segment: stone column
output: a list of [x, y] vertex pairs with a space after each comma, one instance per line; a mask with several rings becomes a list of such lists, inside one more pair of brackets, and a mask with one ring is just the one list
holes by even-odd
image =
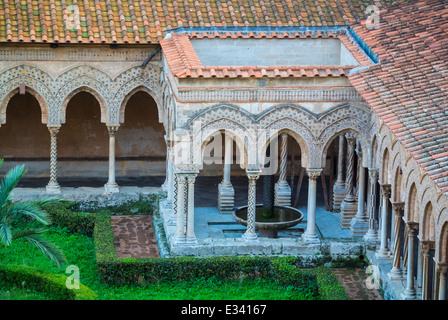
[[351, 227], [351, 236], [355, 238], [364, 236], [363, 235], [367, 232], [368, 228], [368, 219], [364, 212], [365, 175], [365, 169], [362, 165], [362, 152], [358, 152], [359, 175], [358, 180], [358, 201], [357, 212], [355, 216], [350, 223]]
[[187, 197], [188, 201], [187, 209], [186, 230], [186, 235], [185, 244], [192, 245], [197, 244], [197, 240], [195, 236], [194, 229], [194, 212], [195, 208], [194, 203], [194, 187], [195, 181], [197, 174], [191, 173], [186, 176], [186, 180], [188, 185], [187, 193], [188, 193]]
[[411, 221], [407, 222], [408, 230], [408, 235], [407, 239], [408, 245], [408, 254], [407, 275], [406, 288], [402, 296], [404, 300], [415, 300], [417, 296], [416, 297], [416, 292], [414, 284], [414, 262], [415, 256], [414, 251], [415, 235], [417, 230], [418, 224], [414, 222]]
[[447, 283], [446, 279], [447, 269], [448, 269], [446, 264], [439, 264], [439, 277], [438, 300], [445, 300], [446, 298], [446, 287]]
[[369, 168], [369, 193], [368, 204], [369, 224], [369, 228], [365, 236], [364, 235], [364, 240], [368, 242], [376, 242], [378, 238], [375, 223], [376, 201], [376, 187], [378, 179], [378, 169], [374, 168]]
[[186, 175], [182, 173], [176, 173], [177, 186], [176, 203], [176, 233], [174, 241], [177, 244], [181, 244], [185, 243], [185, 201]]
[[246, 171], [249, 181], [248, 196], [247, 219], [247, 229], [243, 236], [243, 240], [248, 241], [257, 241], [258, 239], [255, 231], [256, 197], [256, 182], [260, 175], [261, 170], [257, 169], [247, 169]]
[[291, 206], [291, 189], [289, 185], [286, 180], [287, 170], [287, 150], [288, 134], [282, 132], [281, 137], [281, 142], [280, 165], [280, 173], [278, 182], [275, 185], [275, 204], [281, 206]]
[[340, 224], [341, 228], [346, 229], [350, 228], [350, 223], [352, 219], [356, 214], [357, 210], [357, 205], [356, 198], [354, 193], [355, 187], [355, 160], [354, 162], [355, 154], [355, 148], [356, 138], [351, 134], [346, 134], [347, 142], [347, 175], [346, 179], [347, 189], [347, 194], [343, 201], [341, 205], [341, 213]]
[[395, 216], [394, 231], [394, 242], [393, 263], [393, 267], [389, 273], [388, 272], [388, 277], [392, 280], [403, 280], [403, 273], [401, 267], [401, 259], [400, 255], [401, 247], [401, 226], [403, 213], [402, 211], [404, 207], [404, 202], [393, 202], [392, 205]]
[[388, 215], [388, 204], [391, 193], [391, 184], [382, 184], [381, 187], [382, 198], [381, 215], [381, 228], [380, 247], [376, 254], [377, 258], [389, 258], [391, 257], [387, 242], [387, 231], [388, 225], [387, 227]]
[[338, 158], [337, 179], [333, 188], [333, 212], [340, 212], [341, 208], [342, 201], [343, 201], [347, 194], [344, 177], [344, 160], [343, 162], [344, 154], [344, 145], [345, 139], [344, 135], [339, 135], [339, 143]]
[[422, 266], [422, 300], [429, 300], [430, 298], [429, 286], [430, 264], [430, 243], [427, 241], [421, 241], [421, 247], [423, 259]]
[[115, 193], [119, 192], [119, 189], [117, 184], [115, 180], [115, 137], [117, 132], [119, 128], [119, 126], [107, 126], [108, 131], [109, 135], [109, 176], [108, 181], [105, 185], [105, 192], [108, 193]]
[[232, 150], [233, 144], [233, 139], [226, 135], [225, 138], [225, 150], [224, 159], [223, 178], [222, 182], [218, 186], [218, 209], [219, 213], [224, 214], [231, 214], [233, 210], [234, 204], [234, 189], [232, 185], [230, 180], [231, 172], [232, 156], [233, 154]]
[[50, 180], [46, 187], [47, 192], [53, 194], [60, 194], [61, 192], [60, 187], [57, 181], [57, 135], [61, 126], [50, 126], [48, 127], [50, 134], [51, 138], [50, 157]]
[[307, 173], [309, 178], [308, 205], [307, 210], [307, 228], [305, 232], [302, 237], [305, 242], [312, 243], [320, 243], [318, 236], [316, 232], [316, 200], [317, 178], [321, 176], [322, 169], [307, 169]]

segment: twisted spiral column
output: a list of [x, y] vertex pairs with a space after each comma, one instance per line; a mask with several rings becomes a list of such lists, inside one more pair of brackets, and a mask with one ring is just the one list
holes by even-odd
[[344, 177], [344, 160], [343, 162], [344, 155], [344, 151], [345, 139], [344, 135], [339, 135], [338, 163], [337, 174], [337, 179], [334, 185], [333, 190], [333, 212], [340, 212], [342, 202], [347, 194]]
[[177, 203], [176, 210], [176, 228], [175, 243], [180, 244], [185, 243], [185, 198], [186, 176], [181, 173], [176, 173], [177, 186], [176, 203]]
[[246, 241], [258, 241], [257, 236], [255, 230], [255, 225], [256, 203], [256, 182], [260, 175], [261, 170], [246, 170], [247, 175], [249, 180], [248, 199], [247, 216], [247, 229], [242, 238]]
[[346, 134], [347, 141], [348, 143], [347, 147], [348, 151], [347, 158], [347, 176], [346, 180], [347, 194], [343, 201], [341, 205], [341, 209], [340, 224], [341, 228], [346, 229], [351, 227], [350, 223], [353, 218], [356, 214], [357, 210], [357, 206], [356, 199], [354, 195], [355, 188], [354, 187], [354, 180], [355, 170], [354, 172], [355, 162], [354, 160], [355, 156], [355, 146], [356, 138], [350, 134]]
[[51, 139], [50, 146], [50, 178], [49, 182], [46, 187], [47, 193], [60, 194], [60, 187], [57, 181], [57, 135], [59, 131], [60, 127], [58, 126], [48, 127], [50, 134]]
[[282, 206], [291, 206], [291, 189], [286, 180], [287, 172], [287, 153], [288, 133], [282, 133], [281, 136], [280, 167], [279, 178], [275, 186], [275, 204]]

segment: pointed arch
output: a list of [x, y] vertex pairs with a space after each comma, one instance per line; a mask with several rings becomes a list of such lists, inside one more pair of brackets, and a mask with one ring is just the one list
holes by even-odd
[[103, 123], [107, 123], [108, 119], [108, 110], [106, 102], [104, 98], [95, 90], [89, 87], [85, 86], [82, 86], [75, 89], [68, 94], [64, 99], [61, 106], [60, 115], [61, 124], [65, 123], [66, 119], [66, 110], [69, 103], [72, 98], [77, 94], [81, 92], [86, 92], [90, 94], [98, 101], [101, 111], [101, 122]]
[[[31, 94], [37, 101], [40, 107], [41, 111], [41, 120], [43, 124], [48, 124], [48, 106], [44, 98], [35, 90], [31, 87], [25, 85], [25, 92]], [[11, 91], [5, 96], [1, 102], [0, 107], [0, 125], [6, 123], [6, 115], [8, 104], [12, 97], [19, 93], [19, 87]]]
[[419, 209], [419, 205], [417, 189], [415, 183], [413, 183], [410, 188], [408, 197], [407, 210], [405, 210], [405, 219], [408, 221], [412, 221], [417, 222], [419, 221], [418, 217]]

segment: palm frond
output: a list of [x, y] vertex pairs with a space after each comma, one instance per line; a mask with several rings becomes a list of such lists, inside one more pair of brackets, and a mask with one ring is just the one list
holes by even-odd
[[21, 178], [27, 171], [24, 165], [18, 165], [9, 170], [3, 179], [0, 185], [0, 209], [7, 205], [10, 199], [12, 190], [14, 189]]
[[67, 261], [63, 253], [60, 248], [44, 239], [40, 235], [36, 234], [22, 237], [34, 245], [42, 251], [45, 256], [56, 264], [58, 268], [67, 263]]
[[45, 225], [51, 224], [51, 218], [47, 212], [40, 207], [39, 202], [33, 201], [27, 201], [23, 202], [15, 202], [11, 203], [3, 209], [3, 213], [4, 217], [17, 218], [23, 215], [33, 218]]
[[9, 246], [13, 239], [13, 235], [12, 230], [9, 224], [3, 219], [4, 220], [0, 222], [0, 240], [5, 246]]
[[12, 240], [16, 240], [17, 239], [44, 233], [45, 231], [46, 233], [47, 229], [43, 227], [33, 227], [35, 228], [18, 229], [14, 229], [12, 235]]

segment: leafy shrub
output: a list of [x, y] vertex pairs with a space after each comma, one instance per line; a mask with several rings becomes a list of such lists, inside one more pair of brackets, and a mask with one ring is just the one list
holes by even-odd
[[80, 285], [79, 289], [68, 289], [66, 286], [66, 278], [63, 274], [46, 273], [27, 266], [11, 265], [0, 265], [0, 283], [3, 288], [10, 286], [20, 287], [24, 284], [38, 292], [44, 292], [52, 297], [62, 300], [92, 300], [96, 299], [96, 295], [92, 290], [81, 284]]
[[58, 226], [62, 228], [67, 228], [67, 230], [73, 233], [84, 235], [91, 237], [93, 236], [94, 222], [95, 217], [91, 214], [82, 212], [74, 212], [71, 207], [74, 203], [67, 202], [57, 204], [53, 204], [45, 206], [45, 210], [48, 212], [52, 220], [53, 224]]
[[316, 277], [319, 293], [319, 300], [348, 300], [349, 298], [344, 287], [342, 285], [333, 274], [330, 268], [321, 266], [315, 268], [310, 270]]
[[193, 279], [215, 277], [219, 279], [264, 278], [272, 279], [282, 286], [287, 287], [292, 287], [310, 297], [315, 297], [318, 293], [316, 277], [310, 273], [294, 266], [295, 260], [287, 257], [278, 258], [259, 256], [252, 257], [246, 256], [216, 257], [199, 258], [195, 257], [151, 258], [143, 258], [139, 259], [131, 258], [120, 259], [116, 258], [113, 240], [113, 232], [110, 222], [110, 216], [104, 213], [97, 216], [94, 233], [96, 257], [100, 280], [108, 284], [117, 286], [155, 283], [169, 281], [183, 281]]

